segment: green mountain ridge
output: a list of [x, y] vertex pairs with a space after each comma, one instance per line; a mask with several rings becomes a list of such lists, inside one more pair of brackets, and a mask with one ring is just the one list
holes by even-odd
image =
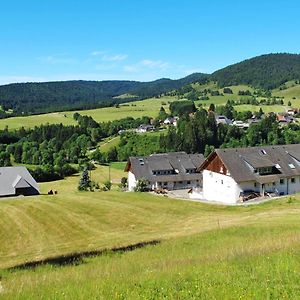
[[243, 84], [251, 86], [255, 88], [261, 88], [266, 90], [270, 90], [278, 87], [288, 81], [293, 80], [300, 80], [300, 54], [276, 53], [272, 53], [259, 56], [228, 66], [213, 73], [209, 77], [209, 79], [217, 82], [220, 87]]
[[[276, 53], [259, 56], [228, 66], [211, 74], [195, 73], [180, 79], [175, 80], [164, 78], [149, 82], [129, 81], [125, 80], [103, 81], [65, 81], [34, 83], [17, 83], [0, 86], [0, 106], [6, 111], [10, 109], [13, 111], [13, 115], [26, 115], [59, 111], [76, 110], [97, 108], [110, 106], [121, 103], [140, 100], [153, 97], [158, 97], [163, 94], [178, 90], [197, 82], [201, 84], [211, 82], [215, 82], [219, 88], [230, 86], [244, 85], [258, 89], [271, 90], [281, 87], [287, 82], [293, 80], [300, 82], [300, 54]], [[7, 115], [0, 111], [0, 117], [6, 117]]]
[[77, 81], [46, 82], [40, 83], [17, 83], [0, 86], [0, 104], [4, 110], [12, 109], [15, 114], [30, 114], [50, 112], [66, 110], [85, 109], [109, 106], [128, 101], [132, 101], [132, 96], [130, 99], [124, 98], [116, 98], [116, 96], [127, 94], [135, 95], [134, 100], [138, 100], [156, 96], [165, 93], [196, 81], [200, 81], [207, 76], [206, 74], [196, 73], [177, 80], [173, 80], [164, 78], [150, 82], [126, 81], [85, 81], [81, 80]]

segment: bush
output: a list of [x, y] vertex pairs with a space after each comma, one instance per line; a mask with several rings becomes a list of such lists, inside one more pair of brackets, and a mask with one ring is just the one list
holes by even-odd
[[233, 92], [230, 88], [226, 88], [226, 86], [223, 90], [223, 93], [226, 94], [233, 94]]
[[188, 114], [196, 111], [196, 108], [193, 101], [185, 100], [183, 101], [175, 101], [171, 103], [169, 108], [173, 116], [179, 115], [180, 116], [184, 114]]
[[134, 189], [135, 192], [143, 192], [148, 191], [148, 184], [146, 179], [142, 178], [143, 179], [139, 179], [135, 188]]
[[122, 177], [121, 180], [120, 187], [123, 188], [127, 188], [128, 184], [128, 181], [126, 177]]
[[109, 180], [105, 181], [104, 184], [103, 191], [107, 191], [111, 190], [112, 184]]

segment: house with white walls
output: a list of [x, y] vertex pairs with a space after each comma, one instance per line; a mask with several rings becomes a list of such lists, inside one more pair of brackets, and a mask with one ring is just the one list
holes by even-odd
[[232, 204], [249, 199], [248, 197], [252, 195], [262, 196], [271, 195], [288, 195], [300, 192], [300, 144], [295, 144], [291, 145], [264, 146], [243, 148], [217, 149], [208, 157], [198, 169], [203, 175], [203, 198], [207, 200], [222, 202], [228, 204]]
[[147, 181], [149, 190], [162, 189], [172, 190], [177, 189], [187, 189], [199, 186], [202, 186], [202, 174], [197, 169], [204, 161], [204, 156], [201, 154], [188, 154], [184, 152], [171, 152], [169, 153], [155, 154], [145, 157], [129, 157], [125, 170], [128, 174], [128, 187], [129, 191], [133, 191], [139, 179], [144, 179]]

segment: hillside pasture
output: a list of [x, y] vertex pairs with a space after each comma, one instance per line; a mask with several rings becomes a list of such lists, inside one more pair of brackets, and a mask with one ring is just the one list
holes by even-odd
[[[147, 194], [114, 192], [90, 193], [79, 193], [71, 190], [68, 195], [43, 196], [21, 200], [0, 202], [1, 228], [1, 275], [2, 299], [97, 299], [159, 299], [163, 298], [172, 299], [277, 299], [285, 298], [296, 299], [300, 296], [299, 274], [300, 270], [299, 256], [300, 252], [300, 195], [254, 206], [244, 207], [216, 206], [184, 201], [174, 200]], [[152, 241], [151, 243], [118, 251], [108, 251], [83, 257], [68, 264], [54, 262], [38, 267], [10, 270], [4, 269], [20, 263], [63, 254], [114, 248]]]
[[[106, 122], [120, 119], [128, 117], [138, 118], [143, 116], [156, 117], [162, 105], [168, 113], [169, 109], [169, 102], [177, 100], [173, 97], [163, 97], [161, 98], [153, 98], [145, 100], [121, 104], [118, 108], [114, 107], [102, 108], [90, 110], [82, 110], [77, 112], [81, 114], [90, 116], [98, 122]], [[66, 111], [67, 112], [62, 112], [28, 116], [24, 117], [14, 117], [0, 120], [0, 129], [4, 129], [7, 125], [10, 130], [17, 129], [22, 127], [29, 128], [43, 124], [53, 124], [74, 125], [77, 123], [73, 120], [73, 116], [76, 111]]]
[[284, 100], [286, 106], [289, 100], [291, 102], [293, 107], [299, 108], [300, 106], [300, 85], [298, 84], [296, 85], [290, 82], [286, 83], [287, 89], [282, 90], [276, 89], [273, 91], [273, 95], [275, 96], [284, 97]]
[[257, 105], [259, 106], [253, 105], [237, 105], [233, 107], [235, 108], [234, 109], [239, 112], [246, 111], [257, 112], [261, 109], [260, 108], [262, 109], [264, 113], [268, 113], [272, 112], [276, 113], [285, 112], [288, 107], [283, 105]]
[[40, 126], [40, 125], [49, 123], [50, 124], [58, 124], [62, 123], [64, 125], [75, 125], [77, 121], [73, 120], [73, 114], [71, 113], [61, 112], [57, 112], [55, 113], [43, 114], [39, 115], [35, 115], [20, 117], [14, 117], [3, 119], [0, 120], [0, 129], [4, 129], [7, 126], [9, 130], [18, 129], [22, 127], [27, 128], [32, 128], [35, 126]]
[[[2, 286], [3, 290], [2, 299], [134, 299], [282, 299], [298, 299], [300, 295], [299, 277], [300, 267], [299, 260], [300, 248], [299, 229], [292, 225], [292, 221], [299, 225], [299, 221], [293, 216], [287, 219], [280, 216], [278, 225], [273, 221], [253, 225], [222, 228], [195, 234], [185, 237], [176, 237], [156, 245], [151, 245], [131, 251], [107, 252], [100, 256], [92, 258], [86, 258], [76, 265], [66, 266], [55, 266], [49, 265], [30, 270], [21, 270], [13, 272], [3, 272]], [[288, 224], [284, 225], [285, 220]]]

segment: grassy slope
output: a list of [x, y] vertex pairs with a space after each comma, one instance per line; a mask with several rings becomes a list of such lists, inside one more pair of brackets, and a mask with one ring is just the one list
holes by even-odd
[[[277, 225], [273, 223], [223, 229], [197, 234], [182, 238], [175, 238], [156, 246], [149, 246], [145, 248], [121, 254], [108, 254], [100, 257], [86, 259], [83, 265], [64, 267], [53, 267], [49, 266], [41, 267], [34, 271], [30, 270], [3, 274], [4, 299], [163, 299], [299, 299], [300, 294], [299, 275], [300, 269], [299, 258], [300, 250], [299, 227], [291, 226], [292, 217], [284, 226], [284, 219], [278, 218], [281, 223]], [[298, 226], [300, 221], [293, 217]]]
[[[62, 267], [44, 266], [34, 270], [2, 271], [2, 285], [4, 289], [3, 299], [96, 299], [158, 299], [164, 298], [171, 299], [259, 299], [300, 298], [299, 276], [300, 268], [299, 256], [300, 252], [300, 197], [290, 202], [286, 199], [251, 207], [230, 207], [214, 206], [166, 199], [161, 197], [113, 192], [90, 197], [78, 196], [72, 200], [59, 198], [17, 201], [13, 204], [5, 203], [1, 205], [14, 212], [14, 217], [19, 216], [18, 221], [6, 220], [12, 231], [9, 239], [12, 243], [10, 251], [17, 255], [19, 247], [23, 246], [21, 253], [31, 251], [40, 256], [44, 253], [54, 255], [58, 250], [63, 251], [76, 246], [76, 250], [127, 244], [142, 240], [161, 239], [161, 244], [125, 253], [108, 253], [98, 257], [84, 259], [84, 263], [77, 266], [66, 266]], [[31, 241], [24, 245], [31, 234]], [[18, 236], [14, 236], [16, 231], [20, 232]], [[14, 241], [18, 238], [18, 246]]]
[[[287, 106], [287, 102], [291, 100], [292, 106], [299, 108], [300, 106], [300, 85], [295, 85], [293, 81], [292, 83], [291, 81], [287, 83], [286, 84], [286, 85], [288, 88], [284, 90], [275, 89], [272, 93], [276, 96], [284, 97], [285, 99], [285, 103]], [[292, 99], [295, 98], [297, 99]]]
[[[290, 201], [286, 198], [259, 205], [246, 207], [236, 207], [216, 206], [186, 201], [173, 200], [160, 196], [146, 194], [119, 192], [115, 186], [112, 192], [77, 192], [78, 175], [64, 180], [41, 184], [41, 193], [46, 193], [50, 188], [58, 190], [58, 195], [52, 196], [44, 195], [17, 200], [0, 200], [0, 269], [9, 267], [26, 262], [76, 252], [104, 249], [138, 243], [142, 241], [161, 240], [161, 244], [125, 253], [108, 253], [98, 257], [84, 259], [84, 263], [77, 266], [42, 266], [34, 270], [0, 271], [0, 280], [5, 292], [1, 295], [6, 299], [62, 299], [66, 298], [79, 299], [93, 299], [98, 295], [100, 299], [131, 299], [144, 298], [160, 299], [163, 295], [168, 298], [200, 299], [235, 299], [242, 295], [245, 299], [254, 298], [265, 299], [269, 297], [280, 298], [284, 296], [295, 298], [300, 295], [300, 288], [298, 284], [300, 244], [300, 199], [299, 194]], [[108, 167], [100, 166], [92, 174], [92, 179], [101, 182], [108, 179]], [[123, 176], [124, 162], [111, 165], [111, 179], [116, 180]]]
[[[130, 116], [136, 118], [144, 116], [156, 117], [158, 115], [160, 107], [162, 106], [162, 102], [166, 102], [165, 108], [167, 112], [169, 106], [168, 101], [175, 101], [174, 97], [165, 97], [158, 99], [154, 98], [141, 101], [132, 102], [128, 104], [122, 105], [118, 108], [113, 107], [89, 110], [78, 111], [80, 114], [92, 116], [97, 122], [105, 122], [123, 118]], [[73, 115], [76, 111], [67, 111], [69, 112], [52, 113], [48, 114], [31, 116], [23, 117], [16, 117], [5, 119], [0, 120], [0, 129], [4, 129], [6, 125], [11, 129], [19, 128], [23, 126], [26, 127], [33, 127], [37, 125], [49, 123], [52, 124], [57, 124], [61, 123], [65, 125], [73, 125], [77, 123], [73, 119]]]
[[101, 152], [107, 152], [110, 148], [118, 146], [118, 145], [120, 141], [120, 136], [114, 136], [105, 139], [99, 143], [100, 148]]

